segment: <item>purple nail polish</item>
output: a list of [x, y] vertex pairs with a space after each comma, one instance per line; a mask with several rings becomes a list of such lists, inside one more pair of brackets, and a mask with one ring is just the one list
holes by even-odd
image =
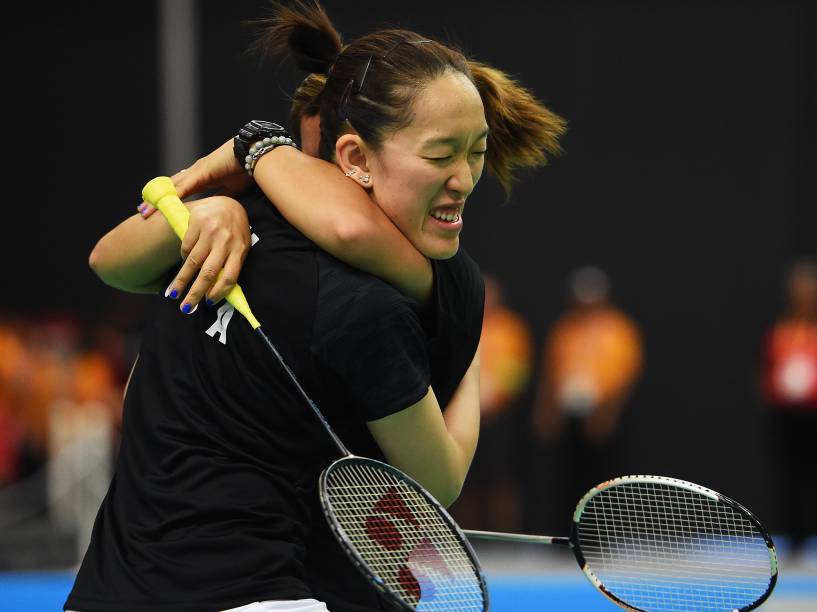
[[137, 207], [137, 209], [138, 211], [143, 213], [145, 211], [146, 207], [146, 203], [144, 202]]
[[187, 303], [185, 303], [182, 307], [181, 309], [184, 314], [193, 314], [196, 310], [198, 306], [198, 304], [194, 305], [196, 306], [191, 306], [191, 304]]
[[177, 299], [178, 295], [178, 291], [176, 289], [172, 289], [169, 295], [170, 298], [173, 299]]
[[206, 303], [208, 306], [212, 306], [216, 303], [214, 301], [209, 298], [206, 298]]

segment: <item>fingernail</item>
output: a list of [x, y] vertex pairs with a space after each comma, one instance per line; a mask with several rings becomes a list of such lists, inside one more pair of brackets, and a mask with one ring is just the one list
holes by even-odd
[[198, 304], [194, 305], [196, 306], [191, 306], [191, 304], [187, 303], [185, 303], [182, 307], [181, 309], [184, 314], [193, 314], [196, 310], [198, 306]]
[[170, 286], [169, 286], [166, 291], [165, 293], [165, 297], [168, 297], [172, 299], [176, 299], [178, 296], [178, 291]]
[[212, 306], [216, 303], [214, 301], [209, 298], [206, 298], [206, 305], [208, 306]]
[[138, 211], [143, 213], [146, 207], [146, 202], [142, 202], [137, 208]]

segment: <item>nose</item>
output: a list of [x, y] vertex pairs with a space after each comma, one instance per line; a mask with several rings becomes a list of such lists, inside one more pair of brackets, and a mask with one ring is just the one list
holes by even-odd
[[452, 173], [446, 184], [447, 188], [461, 198], [465, 198], [470, 194], [479, 178], [474, 176], [471, 165], [465, 160], [461, 160], [452, 167]]

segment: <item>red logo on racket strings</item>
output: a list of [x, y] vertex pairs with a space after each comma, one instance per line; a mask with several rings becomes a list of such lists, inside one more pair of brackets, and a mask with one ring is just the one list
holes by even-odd
[[[390, 487], [388, 491], [376, 502], [372, 509], [374, 513], [366, 519], [366, 532], [371, 539], [387, 550], [400, 555], [402, 563], [398, 570], [397, 579], [400, 585], [409, 598], [416, 601], [432, 599], [435, 594], [434, 577], [453, 578], [453, 574], [442, 556], [430, 539], [417, 533], [420, 523], [395, 487]], [[402, 532], [398, 525], [402, 525], [407, 532]]]

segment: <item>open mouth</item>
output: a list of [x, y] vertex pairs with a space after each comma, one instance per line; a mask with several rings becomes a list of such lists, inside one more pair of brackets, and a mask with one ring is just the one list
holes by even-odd
[[429, 215], [439, 222], [456, 226], [461, 223], [462, 204], [449, 204], [438, 206], [429, 212]]
[[432, 217], [440, 221], [450, 223], [454, 223], [458, 222], [461, 218], [459, 212], [447, 212], [439, 210], [435, 210], [430, 213]]

